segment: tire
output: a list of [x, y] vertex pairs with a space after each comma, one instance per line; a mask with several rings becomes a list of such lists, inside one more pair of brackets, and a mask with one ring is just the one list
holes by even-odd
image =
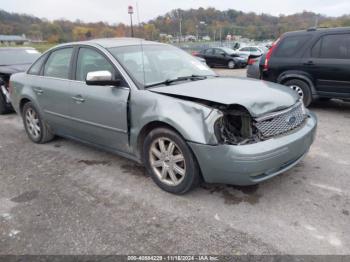
[[228, 68], [230, 69], [234, 69], [235, 67], [236, 66], [234, 61], [232, 60], [230, 60], [227, 65]]
[[4, 98], [2, 93], [1, 92], [0, 90], [0, 115], [9, 113], [11, 112], [11, 108], [9, 106], [6, 102], [5, 98]]
[[[50, 141], [54, 138], [54, 135], [47, 124], [44, 121], [33, 104], [32, 102], [29, 102], [24, 105], [22, 112], [22, 117], [25, 129], [26, 132], [28, 136], [33, 142], [38, 144], [42, 144], [46, 143]], [[31, 114], [32, 118], [30, 116]], [[37, 135], [34, 134], [36, 133]]]
[[[312, 100], [312, 95], [310, 87], [307, 83], [301, 80], [297, 79], [291, 79], [283, 84], [291, 88], [297, 92], [303, 99], [304, 105], [307, 107], [311, 104]], [[301, 90], [302, 94], [300, 92]]]
[[[147, 171], [150, 175], [155, 183], [162, 189], [167, 192], [179, 195], [186, 193], [199, 184], [200, 180], [200, 173], [198, 164], [191, 150], [184, 140], [175, 132], [166, 128], [158, 128], [151, 131], [146, 137], [143, 144], [143, 161]], [[166, 155], [170, 147], [171, 142], [173, 146], [172, 148], [173, 153], [169, 155]], [[164, 142], [162, 151], [160, 141]], [[177, 173], [179, 169], [181, 172]], [[157, 153], [154, 149], [158, 150]]]

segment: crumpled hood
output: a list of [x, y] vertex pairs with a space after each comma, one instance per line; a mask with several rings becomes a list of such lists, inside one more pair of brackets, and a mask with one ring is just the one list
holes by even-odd
[[288, 87], [270, 82], [242, 78], [220, 77], [218, 78], [212, 78], [204, 80], [188, 82], [179, 84], [152, 88], [148, 90], [153, 92], [178, 96], [186, 98], [195, 98], [227, 105], [237, 104], [245, 107], [250, 112], [253, 117], [258, 117], [268, 113], [285, 109], [293, 105], [298, 101], [299, 97], [293, 90]]
[[7, 74], [12, 74], [26, 71], [29, 67], [32, 64], [28, 63], [30, 64], [26, 64], [10, 65], [1, 65], [0, 68], [0, 73]]

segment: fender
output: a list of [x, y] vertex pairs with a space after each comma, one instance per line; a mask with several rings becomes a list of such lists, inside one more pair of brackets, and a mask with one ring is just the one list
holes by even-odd
[[313, 77], [309, 74], [303, 71], [291, 70], [290, 71], [286, 71], [280, 74], [277, 79], [277, 83], [279, 83], [281, 84], [286, 81], [290, 79], [298, 79], [303, 80], [306, 82], [307, 82], [311, 89], [311, 92], [313, 96], [317, 95], [317, 92], [315, 88], [314, 81]]
[[[219, 110], [197, 103], [167, 96], [166, 95], [154, 93], [147, 90], [133, 91], [130, 97], [130, 118], [129, 122], [130, 130], [130, 142], [131, 148], [137, 149], [139, 135], [143, 127], [153, 122], [160, 122], [172, 127], [187, 141], [195, 142], [193, 143], [216, 145], [218, 142], [214, 130], [214, 122], [223, 115]], [[137, 155], [137, 151], [133, 153]]]

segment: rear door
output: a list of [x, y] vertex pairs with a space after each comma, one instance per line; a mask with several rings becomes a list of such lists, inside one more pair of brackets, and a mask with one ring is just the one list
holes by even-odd
[[117, 87], [111, 86], [89, 86], [85, 84], [86, 77], [89, 72], [100, 71], [110, 71], [116, 80], [122, 78], [120, 74], [109, 59], [101, 51], [91, 47], [80, 47], [78, 51], [76, 63], [75, 81], [72, 82], [71, 89], [71, 95], [70, 104], [71, 116], [74, 122], [75, 137], [96, 144], [122, 152], [129, 152], [128, 139], [128, 135], [127, 112], [128, 106], [129, 88], [123, 79], [122, 85]]
[[[312, 40], [312, 35], [305, 33], [307, 34], [299, 34], [295, 35], [287, 36], [281, 39], [278, 45], [272, 55], [269, 61], [269, 68], [267, 72], [263, 72], [265, 80], [276, 81], [281, 74], [287, 71], [298, 71], [300, 72], [303, 68], [302, 57], [308, 42]], [[265, 59], [265, 55], [262, 61], [264, 63]]]
[[[49, 54], [47, 59], [41, 70], [41, 76], [32, 76], [31, 79], [32, 83], [31, 85], [36, 96], [36, 100], [46, 120], [55, 131], [64, 133], [68, 133], [68, 130], [71, 124], [69, 117], [69, 109], [68, 109], [70, 98], [67, 92], [70, 88], [71, 80], [70, 80], [73, 52], [73, 47], [64, 47], [53, 51]], [[29, 73], [36, 68], [32, 67]]]
[[213, 65], [215, 64], [214, 61], [214, 50], [212, 48], [208, 48], [210, 49], [207, 49], [203, 51], [203, 55], [205, 59], [207, 64], [209, 65]]
[[311, 57], [304, 60], [304, 67], [307, 72], [313, 75], [316, 88], [320, 94], [328, 95], [326, 93], [337, 93], [341, 96], [349, 96], [350, 92], [350, 34], [330, 34], [320, 37], [311, 50]]
[[214, 64], [217, 65], [221, 66], [225, 66], [227, 65], [227, 61], [229, 60], [226, 56], [225, 50], [224, 52], [222, 49], [216, 48], [214, 50]]

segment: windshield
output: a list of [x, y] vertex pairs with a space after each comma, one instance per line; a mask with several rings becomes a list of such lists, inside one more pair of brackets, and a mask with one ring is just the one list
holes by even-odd
[[7, 48], [1, 49], [0, 47], [0, 65], [11, 65], [26, 64], [30, 64], [34, 62], [40, 55], [40, 54], [37, 50], [31, 49], [5, 49]]
[[110, 48], [109, 51], [122, 65], [138, 83], [144, 86], [148, 86], [168, 80], [173, 79], [190, 76], [217, 76], [214, 72], [201, 62], [194, 57], [185, 52], [180, 49], [167, 45], [158, 45], [156, 44], [152, 45], [146, 44], [148, 45], [127, 46]]

